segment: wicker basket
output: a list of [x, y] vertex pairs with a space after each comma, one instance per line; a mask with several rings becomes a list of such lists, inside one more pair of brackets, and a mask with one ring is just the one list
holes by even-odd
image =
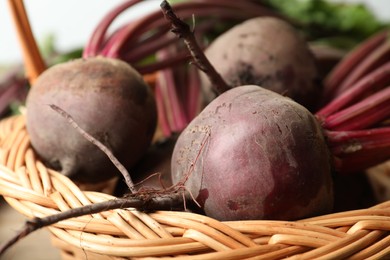
[[[297, 221], [245, 221], [223, 222], [204, 216], [186, 212], [159, 211], [147, 214], [133, 209], [119, 209], [62, 221], [48, 228], [52, 235], [53, 245], [61, 250], [62, 259], [144, 259], [177, 257], [191, 259], [277, 259], [283, 258], [302, 259], [338, 259], [347, 257], [353, 259], [374, 259], [390, 257], [390, 202], [385, 202], [372, 208], [338, 213]], [[30, 146], [23, 114], [5, 119], [0, 122], [0, 146], [1, 152], [0, 193], [13, 208], [28, 217], [40, 217], [77, 207], [114, 198], [102, 192], [83, 191], [70, 180], [57, 172], [47, 168], [38, 160]]]
[[390, 161], [386, 161], [386, 162], [371, 168], [367, 170], [367, 175], [368, 177], [374, 192], [375, 197], [377, 202], [383, 202], [389, 200], [390, 200]]

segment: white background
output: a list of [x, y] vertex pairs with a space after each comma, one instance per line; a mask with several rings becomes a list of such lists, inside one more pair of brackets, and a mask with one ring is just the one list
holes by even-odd
[[[79, 47], [84, 46], [95, 27], [106, 13], [124, 0], [24, 0], [26, 9], [35, 38], [39, 43], [46, 36], [53, 33], [56, 39], [55, 44], [59, 50], [69, 50]], [[21, 52], [17, 36], [8, 5], [8, 0], [0, 0], [0, 64], [17, 61], [21, 61]], [[135, 8], [131, 8], [132, 12], [126, 12], [115, 20], [116, 24], [127, 21], [132, 17], [136, 17], [148, 11], [159, 8], [160, 1], [156, 0], [150, 0], [143, 3], [138, 4]]]
[[[55, 33], [56, 40], [55, 44], [58, 49], [64, 51], [83, 46], [88, 39], [97, 23], [99, 22], [102, 16], [123, 0], [38, 0], [24, 0], [34, 34], [39, 43], [47, 34]], [[7, 0], [0, 0], [0, 65], [7, 63], [21, 61], [21, 54], [16, 34], [9, 11]], [[336, 0], [339, 2], [364, 2], [377, 14], [379, 18], [386, 21], [390, 21], [390, 0], [369, 0], [365, 1], [359, 0]], [[153, 8], [159, 8], [160, 0], [151, 0], [146, 3], [143, 3], [130, 13], [128, 12], [119, 18], [118, 23], [125, 20], [134, 15], [138, 15]]]

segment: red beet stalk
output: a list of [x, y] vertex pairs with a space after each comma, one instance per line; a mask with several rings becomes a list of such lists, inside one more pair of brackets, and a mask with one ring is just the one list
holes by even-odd
[[[182, 130], [189, 122], [186, 117], [184, 108], [182, 103], [178, 95], [175, 82], [174, 69], [164, 69], [158, 72], [158, 79], [159, 79], [156, 83], [156, 88], [160, 88], [164, 92], [166, 93], [164, 101], [165, 101], [166, 107], [169, 112], [168, 114], [172, 115], [171, 122], [171, 128], [174, 132], [178, 132]], [[162, 50], [157, 53], [157, 58], [163, 58], [168, 55], [167, 51]]]
[[330, 149], [332, 153], [336, 158], [336, 167], [342, 172], [353, 172], [367, 168], [381, 162], [388, 160], [390, 157], [390, 127], [385, 127], [381, 128], [377, 128], [368, 130], [346, 131], [328, 131], [324, 134], [327, 136]]
[[[360, 77], [364, 75], [363, 71], [368, 72], [367, 67], [369, 63], [366, 58], [367, 56], [371, 55], [375, 52], [377, 53], [380, 51], [375, 51], [379, 46], [383, 45], [386, 40], [388, 36], [389, 30], [384, 30], [374, 35], [362, 43], [353, 50], [349, 52], [345, 58], [333, 69], [326, 79], [324, 83], [324, 91], [323, 100], [327, 102], [336, 96], [344, 91], [348, 86], [357, 81]], [[358, 65], [364, 60], [365, 65]], [[371, 62], [373, 62], [375, 58], [371, 57]], [[351, 76], [352, 73], [355, 76]]]
[[[347, 70], [348, 66], [354, 67], [349, 75], [349, 80], [339, 83], [335, 96], [331, 101], [316, 113], [316, 115], [325, 131], [325, 135], [329, 146], [335, 158], [335, 165], [338, 170], [342, 172], [351, 172], [361, 170], [375, 165], [390, 159], [390, 128], [386, 124], [390, 117], [390, 61], [384, 62], [387, 52], [384, 46], [388, 45], [384, 38], [388, 32], [382, 32], [363, 43], [354, 50], [344, 59], [329, 78], [335, 80], [338, 75], [344, 75], [348, 80]], [[350, 63], [359, 59], [360, 65]], [[371, 53], [366, 57], [362, 57], [362, 53], [366, 54]]]
[[356, 101], [361, 100], [372, 93], [390, 85], [390, 62], [389, 62], [382, 65], [372, 72], [366, 75], [352, 86], [348, 89], [336, 97], [327, 104], [316, 113], [319, 118], [324, 121], [325, 118], [334, 113], [343, 109], [352, 104], [356, 103]]
[[371, 126], [377, 124], [383, 120], [389, 118], [390, 114], [390, 88], [388, 87], [378, 92], [373, 94], [357, 103], [350, 106], [327, 117], [323, 122], [323, 126], [325, 129], [342, 130], [355, 130], [364, 129]]
[[137, 3], [142, 2], [142, 0], [131, 0], [123, 3], [112, 10], [106, 15], [105, 15], [101, 21], [96, 27], [90, 39], [84, 49], [83, 54], [84, 58], [92, 56], [97, 56], [101, 48], [102, 44], [105, 40], [106, 34], [109, 27], [112, 23], [117, 17], [121, 13]]

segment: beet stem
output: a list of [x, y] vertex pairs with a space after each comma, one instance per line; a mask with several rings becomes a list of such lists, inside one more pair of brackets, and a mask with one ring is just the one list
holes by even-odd
[[325, 85], [324, 100], [329, 101], [337, 95], [334, 93], [340, 93], [339, 89], [341, 85], [346, 78], [350, 73], [361, 61], [381, 44], [386, 38], [388, 34], [388, 30], [384, 30], [376, 34], [362, 43], [354, 49], [347, 54], [342, 60], [331, 72], [325, 81]]
[[386, 40], [359, 63], [355, 69], [351, 71], [349, 75], [346, 77], [336, 93], [336, 96], [344, 91], [365, 75], [369, 73], [374, 69], [378, 67], [387, 61], [390, 53], [390, 41]]
[[[247, 1], [229, 1], [225, 0], [217, 1], [193, 1], [175, 3], [175, 8], [179, 14], [189, 19], [195, 12], [199, 16], [215, 15], [225, 17], [242, 20], [259, 15], [267, 15], [278, 16], [277, 14], [268, 9], [257, 4], [250, 3]], [[136, 38], [140, 38], [147, 30], [158, 28], [166, 25], [166, 21], [161, 17], [159, 12], [155, 11], [134, 22], [133, 26], [128, 26], [126, 30], [122, 30], [120, 34], [113, 42], [107, 42], [108, 46], [104, 46], [102, 51], [103, 55], [107, 55], [110, 57], [121, 57], [121, 52], [125, 47], [124, 45], [130, 46], [138, 44]]]
[[390, 114], [389, 106], [390, 102], [390, 87], [388, 87], [372, 95], [353, 105], [330, 116], [325, 120], [323, 124], [323, 128], [331, 130], [354, 130], [363, 129], [370, 126], [377, 124], [386, 119]]
[[136, 65], [135, 63], [134, 68], [141, 74], [150, 74], [166, 68], [170, 68], [174, 66], [190, 60], [190, 58], [188, 54], [188, 51], [183, 51], [181, 52], [174, 55], [176, 56], [164, 59], [160, 61], [155, 61], [152, 63], [144, 65]]
[[172, 32], [182, 38], [193, 58], [196, 66], [201, 70], [206, 73], [213, 85], [217, 92], [220, 94], [230, 89], [228, 85], [222, 78], [209, 61], [198, 44], [188, 24], [184, 22], [175, 15], [171, 7], [167, 1], [163, 1], [160, 5], [163, 11], [164, 15], [167, 20], [171, 22]]
[[125, 2], [109, 12], [98, 25], [92, 35], [90, 39], [85, 47], [83, 52], [83, 56], [84, 58], [98, 55], [102, 45], [105, 39], [105, 35], [109, 27], [112, 23], [115, 18], [121, 13], [128, 8], [142, 1], [143, 0], [131, 0]]
[[166, 137], [170, 136], [172, 133], [168, 118], [164, 104], [164, 97], [162, 92], [161, 85], [159, 85], [157, 80], [155, 87], [155, 95], [157, 108], [159, 125], [160, 125], [163, 135]]
[[385, 147], [390, 145], [390, 127], [381, 127], [383, 128], [367, 129], [363, 130], [345, 131], [327, 131], [326, 134], [328, 143], [337, 156], [343, 153], [347, 153], [351, 152], [351, 148], [347, 148], [349, 143], [359, 144], [362, 148], [366, 148]]
[[357, 82], [352, 86], [334, 99], [328, 104], [315, 114], [317, 117], [323, 120], [327, 117], [353, 104], [358, 100], [362, 100], [362, 97], [367, 96], [373, 92], [385, 87], [387, 87], [390, 83], [390, 62], [388, 62], [379, 67], [374, 71], [370, 73]]
[[201, 91], [200, 87], [201, 85], [199, 76], [199, 72], [194, 67], [190, 67], [188, 73], [188, 82], [189, 90], [187, 94], [187, 117], [190, 121], [191, 120], [196, 117], [196, 116], [199, 112], [200, 106], [200, 101], [201, 97], [200, 95]]
[[138, 42], [138, 44], [134, 46], [132, 50], [128, 50], [125, 55], [124, 55], [127, 61], [128, 60], [134, 63], [135, 62], [141, 61], [145, 58], [168, 46], [170, 46], [177, 42], [177, 38], [168, 37], [172, 35], [163, 34], [162, 36], [161, 34], [158, 40], [150, 41], [151, 42], [147, 41]]
[[363, 130], [343, 131], [325, 131], [328, 145], [334, 156], [339, 159], [339, 165], [336, 164], [336, 168], [342, 172], [353, 172], [377, 165], [388, 159], [390, 155], [390, 127], [383, 127], [381, 128], [367, 129]]
[[[174, 69], [165, 69], [161, 71], [160, 70], [158, 79], [159, 79], [157, 83], [165, 85], [167, 92], [168, 96], [167, 100], [167, 104], [170, 108], [172, 114], [173, 124], [172, 130], [177, 131], [181, 131], [188, 123], [187, 117], [186, 117], [182, 102], [181, 102], [177, 92], [177, 86], [174, 75]], [[165, 58], [170, 55], [168, 50], [162, 50], [157, 53], [157, 58]]]

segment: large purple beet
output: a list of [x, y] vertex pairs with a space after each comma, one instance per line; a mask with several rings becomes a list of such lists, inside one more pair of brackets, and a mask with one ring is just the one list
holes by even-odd
[[[221, 220], [266, 219], [295, 219], [329, 212], [333, 205], [333, 195], [330, 156], [320, 127], [315, 118], [308, 110], [290, 99], [268, 90], [252, 85], [234, 88], [222, 94], [210, 103], [190, 124], [179, 137], [174, 150], [172, 160], [172, 176], [174, 184], [182, 180], [184, 175], [190, 174], [185, 186], [201, 205], [206, 215]], [[194, 162], [194, 171], [190, 168]]]
[[51, 167], [76, 181], [90, 183], [107, 180], [120, 173], [105, 154], [87, 140], [63, 118], [50, 108], [49, 104], [57, 105], [71, 115], [81, 128], [96, 138], [112, 151], [125, 167], [130, 168], [139, 160], [149, 147], [156, 127], [157, 117], [156, 107], [152, 90], [144, 81], [141, 75], [125, 62], [116, 59], [100, 57], [84, 59], [78, 59], [53, 66], [44, 72], [38, 79], [30, 91], [26, 103], [27, 111], [26, 122], [32, 146], [40, 157]]

